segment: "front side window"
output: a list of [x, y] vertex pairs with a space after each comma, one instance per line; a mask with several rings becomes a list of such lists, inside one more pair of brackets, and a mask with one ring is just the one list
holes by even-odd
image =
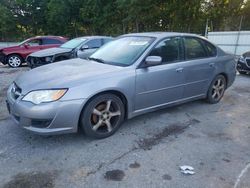
[[35, 39], [31, 40], [27, 42], [29, 46], [37, 46], [42, 45], [42, 43], [40, 39]]
[[127, 36], [129, 37], [125, 37], [119, 38], [108, 43], [102, 47], [89, 57], [91, 58], [100, 59], [104, 62], [115, 65], [120, 66], [128, 66], [133, 64], [149, 46], [152, 42], [155, 39], [151, 37], [131, 36]]
[[101, 39], [94, 39], [89, 41], [85, 44], [89, 47], [88, 48], [92, 49], [93, 48], [100, 48], [102, 44]]
[[179, 61], [181, 56], [181, 39], [178, 37], [174, 37], [176, 38], [169, 38], [161, 42], [153, 49], [149, 55], [150, 56], [159, 56], [162, 58], [162, 62], [165, 63], [169, 63]]
[[194, 59], [198, 59], [207, 57], [207, 55], [206, 51], [203, 46], [199, 39], [191, 37], [186, 37], [184, 41], [185, 45], [186, 59], [189, 60]]
[[104, 38], [103, 41], [104, 45], [105, 44], [113, 40], [112, 38]]

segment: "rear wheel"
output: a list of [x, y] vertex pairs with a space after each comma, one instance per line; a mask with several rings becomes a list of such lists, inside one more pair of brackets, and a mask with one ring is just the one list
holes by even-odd
[[120, 98], [115, 95], [111, 94], [104, 94], [98, 96], [94, 98], [88, 103], [83, 112], [81, 118], [81, 126], [84, 131], [86, 135], [94, 138], [105, 138], [110, 136], [114, 133], [115, 133], [122, 123], [124, 119], [125, 110], [124, 107], [123, 103]]
[[20, 67], [22, 63], [23, 60], [22, 59], [19, 55], [13, 54], [14, 55], [9, 55], [7, 59], [7, 62], [10, 67], [15, 68]]
[[224, 94], [226, 87], [226, 80], [224, 76], [223, 75], [219, 75], [217, 76], [216, 76], [214, 80], [212, 82], [209, 88], [207, 96], [207, 101], [212, 104], [218, 103], [220, 101]]

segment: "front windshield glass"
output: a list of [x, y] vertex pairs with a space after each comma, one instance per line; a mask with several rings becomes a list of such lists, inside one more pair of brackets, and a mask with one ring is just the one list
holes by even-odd
[[60, 47], [63, 48], [73, 49], [79, 46], [85, 41], [87, 40], [83, 38], [75, 38], [77, 39], [73, 39], [61, 45]]
[[137, 37], [130, 36], [126, 37], [123, 37], [115, 40], [108, 43], [104, 46], [91, 55], [89, 59], [98, 59], [105, 63], [121, 66], [128, 66], [134, 63], [134, 62], [146, 49], [152, 42], [154, 38], [148, 37]]
[[23, 41], [18, 44], [18, 45], [22, 45], [28, 42], [30, 39], [27, 39]]

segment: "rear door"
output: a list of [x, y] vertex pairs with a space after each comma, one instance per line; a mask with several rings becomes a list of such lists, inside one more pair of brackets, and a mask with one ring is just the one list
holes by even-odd
[[183, 63], [183, 72], [185, 79], [184, 99], [185, 98], [190, 98], [206, 94], [209, 85], [215, 73], [216, 53], [211, 45], [210, 48], [210, 53], [209, 50], [208, 42], [204, 41], [201, 39], [197, 37], [184, 37], [185, 60], [185, 63]]
[[136, 98], [135, 107], [137, 111], [148, 109], [174, 102], [176, 102], [182, 98], [184, 89], [183, 85], [185, 81], [181, 67], [183, 57], [181, 41], [181, 37], [174, 37], [165, 39], [158, 44], [156, 46], [151, 52], [148, 56], [158, 56], [162, 57], [162, 64], [145, 68], [138, 68], [136, 71]]

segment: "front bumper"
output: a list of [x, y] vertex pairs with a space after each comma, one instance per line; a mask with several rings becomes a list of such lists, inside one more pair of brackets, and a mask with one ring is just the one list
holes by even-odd
[[32, 68], [38, 67], [44, 65], [48, 64], [53, 63], [54, 58], [52, 58], [52, 61], [47, 62], [45, 61], [45, 57], [42, 58], [38, 57], [28, 56], [26, 59], [26, 61], [29, 67]]
[[45, 135], [51, 135], [69, 133], [78, 132], [78, 123], [81, 111], [83, 105], [85, 100], [81, 99], [65, 101], [58, 101], [47, 103], [42, 103], [38, 105], [35, 105], [30, 102], [23, 101], [21, 100], [22, 96], [21, 96], [15, 100], [12, 96], [10, 88], [7, 93], [7, 98], [6, 102], [11, 116], [14, 121], [21, 127], [27, 130], [38, 134]]
[[2, 53], [0, 53], [0, 61], [2, 64], [6, 64], [7, 63], [6, 60], [6, 55]]
[[245, 72], [250, 73], [250, 67], [246, 65], [246, 62], [244, 62], [238, 61], [237, 64], [237, 69], [238, 71], [242, 71]]

